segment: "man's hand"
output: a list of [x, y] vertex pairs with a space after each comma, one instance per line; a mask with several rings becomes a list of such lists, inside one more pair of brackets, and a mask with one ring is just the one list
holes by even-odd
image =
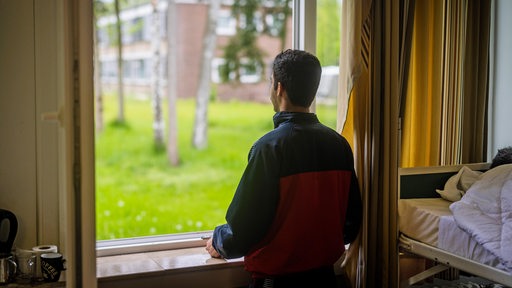
[[220, 258], [222, 257], [215, 249], [212, 244], [213, 242], [213, 238], [209, 238], [211, 239], [208, 239], [206, 244], [206, 248], [205, 248], [207, 252], [212, 256], [210, 257], [216, 258]]

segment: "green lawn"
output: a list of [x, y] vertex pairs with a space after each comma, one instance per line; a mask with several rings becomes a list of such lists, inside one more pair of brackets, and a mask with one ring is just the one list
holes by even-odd
[[[179, 152], [181, 163], [177, 168], [169, 166], [164, 152], [154, 151], [153, 139], [151, 101], [127, 97], [126, 102], [125, 113], [127, 121], [125, 125], [115, 124], [114, 120], [117, 112], [115, 97], [105, 97], [104, 106], [105, 130], [96, 134], [96, 194], [97, 240], [209, 230], [224, 222], [225, 213], [247, 161], [247, 154], [252, 143], [265, 133], [273, 128], [272, 117], [274, 113], [270, 104], [231, 102], [227, 103], [211, 102], [209, 108], [208, 148], [200, 151], [193, 148], [191, 143], [195, 104], [193, 100], [179, 100], [177, 105], [178, 111]], [[331, 126], [335, 124], [335, 107], [318, 107], [318, 113], [321, 121]]]

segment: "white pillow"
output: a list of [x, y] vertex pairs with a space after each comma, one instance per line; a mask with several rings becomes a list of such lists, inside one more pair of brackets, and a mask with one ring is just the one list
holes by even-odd
[[436, 192], [440, 194], [443, 199], [447, 200], [452, 202], [459, 201], [465, 193], [471, 186], [474, 182], [478, 180], [482, 172], [478, 171], [474, 171], [467, 167], [463, 166], [456, 175], [454, 175], [448, 179], [449, 180], [445, 183], [444, 190], [436, 189]]

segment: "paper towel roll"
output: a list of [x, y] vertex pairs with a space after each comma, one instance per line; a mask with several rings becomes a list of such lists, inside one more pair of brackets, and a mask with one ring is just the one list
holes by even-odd
[[36, 278], [40, 279], [42, 278], [41, 265], [40, 258], [41, 254], [48, 253], [57, 253], [58, 249], [56, 245], [39, 245], [41, 246], [36, 246], [32, 248], [36, 255], [36, 259], [35, 276]]

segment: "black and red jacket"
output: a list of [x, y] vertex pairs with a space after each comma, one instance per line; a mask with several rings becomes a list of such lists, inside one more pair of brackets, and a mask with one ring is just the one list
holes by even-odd
[[344, 245], [353, 241], [358, 233], [361, 221], [362, 209], [359, 187], [354, 170], [353, 154], [347, 141], [337, 132], [321, 124], [315, 114], [305, 113], [280, 112], [274, 115], [274, 129], [255, 142], [249, 153], [248, 163], [226, 215], [227, 224], [216, 227], [213, 236], [213, 246], [225, 258], [235, 258], [245, 256], [245, 265], [247, 270], [257, 277], [288, 274], [333, 265], [344, 251]]

